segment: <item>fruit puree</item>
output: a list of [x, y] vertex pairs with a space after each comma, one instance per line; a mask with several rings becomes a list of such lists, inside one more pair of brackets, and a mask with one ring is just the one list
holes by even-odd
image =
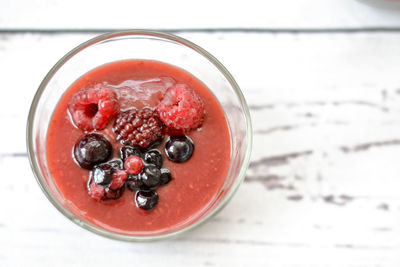
[[[177, 67], [156, 61], [138, 60], [127, 60], [107, 64], [99, 67], [85, 74], [72, 84], [62, 97], [55, 109], [48, 130], [46, 148], [48, 165], [57, 188], [71, 209], [88, 221], [106, 230], [122, 234], [143, 235], [168, 232], [183, 224], [206, 209], [209, 204], [216, 198], [226, 179], [229, 167], [231, 150], [229, 129], [222, 108], [212, 93], [197, 78]], [[159, 198], [157, 206], [151, 210], [145, 210], [138, 208], [135, 204], [135, 192], [125, 189], [120, 199], [97, 201], [88, 195], [87, 183], [90, 171], [79, 167], [72, 156], [73, 147], [81, 137], [90, 132], [96, 132], [101, 134], [109, 140], [114, 149], [112, 158], [118, 158], [118, 151], [122, 145], [116, 140], [112, 129], [113, 121], [105, 129], [85, 132], [71, 124], [71, 116], [68, 112], [68, 107], [73, 95], [83, 89], [100, 84], [104, 85], [116, 91], [121, 110], [131, 107], [140, 108], [147, 106], [154, 107], [159, 104], [167, 88], [179, 83], [187, 85], [203, 100], [205, 113], [201, 127], [184, 133], [194, 142], [195, 148], [191, 157], [187, 162], [179, 163], [168, 160], [164, 150], [165, 142], [168, 137], [168, 132], [158, 148], [164, 158], [164, 167], [170, 170], [172, 179], [168, 184], [157, 189], [157, 193]]]

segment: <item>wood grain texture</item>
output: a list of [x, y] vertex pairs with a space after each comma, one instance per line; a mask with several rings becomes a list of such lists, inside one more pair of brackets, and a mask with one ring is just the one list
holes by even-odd
[[3, 130], [0, 140], [0, 169], [3, 173], [0, 191], [0, 266], [102, 266], [110, 261], [117, 265], [131, 264], [140, 261], [140, 266], [241, 266], [245, 265], [306, 267], [315, 266], [400, 266], [400, 198], [399, 194], [400, 120], [400, 33], [318, 34], [200, 33], [182, 33], [181, 36], [189, 39], [213, 53], [232, 73], [241, 87], [250, 107], [254, 130], [254, 147], [251, 164], [244, 183], [225, 209], [203, 226], [176, 239], [156, 243], [132, 244], [108, 240], [90, 233], [71, 223], [55, 210], [42, 193], [31, 173], [25, 151], [25, 124], [30, 102], [41, 80], [53, 64], [72, 47], [94, 35], [86, 34], [0, 34], [0, 70], [4, 97], [0, 97], [0, 117], [3, 125], [13, 125], [13, 130]]
[[158, 1], [132, 1], [116, 0], [111, 2], [106, 0], [86, 1], [72, 0], [68, 1], [56, 0], [38, 0], [24, 1], [2, 0], [0, 12], [0, 28], [5, 29], [122, 29], [142, 28], [159, 29], [239, 28], [270, 29], [320, 29], [380, 27], [389, 28], [400, 28], [400, 5], [397, 1], [379, 0], [326, 0], [322, 1], [310, 0], [275, 0], [223, 1], [204, 0], [200, 2], [189, 2], [180, 0]]

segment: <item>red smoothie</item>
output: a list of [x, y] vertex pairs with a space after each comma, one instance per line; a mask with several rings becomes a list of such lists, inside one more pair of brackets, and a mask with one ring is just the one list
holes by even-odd
[[[177, 67], [156, 61], [138, 60], [127, 60], [107, 64], [99, 67], [85, 74], [72, 84], [62, 97], [54, 111], [48, 130], [46, 148], [48, 165], [57, 188], [70, 207], [88, 221], [106, 230], [122, 234], [137, 235], [159, 234], [171, 231], [201, 213], [215, 200], [225, 181], [229, 168], [231, 148], [229, 130], [224, 113], [218, 101], [205, 85], [192, 75]], [[177, 84], [184, 84], [198, 95], [204, 104], [205, 113], [201, 126], [196, 129], [183, 132], [194, 142], [194, 151], [189, 160], [181, 163], [173, 162], [166, 157], [164, 147], [170, 131], [166, 131], [162, 143], [156, 148], [162, 153], [164, 161], [163, 168], [169, 168], [172, 178], [169, 183], [156, 189], [159, 198], [156, 206], [150, 210], [144, 210], [135, 205], [135, 192], [128, 189], [124, 190], [120, 198], [98, 201], [89, 196], [87, 187], [90, 171], [79, 166], [74, 159], [73, 152], [74, 147], [80, 138], [86, 134], [94, 132], [101, 134], [112, 144], [113, 152], [111, 159], [119, 157], [118, 152], [122, 145], [116, 139], [116, 134], [112, 131], [115, 124], [115, 117], [103, 130], [90, 130], [84, 131], [73, 124], [68, 108], [74, 95], [80, 91], [98, 85], [113, 89], [118, 97], [119, 107], [122, 110], [147, 107], [154, 108], [161, 102], [167, 89]]]

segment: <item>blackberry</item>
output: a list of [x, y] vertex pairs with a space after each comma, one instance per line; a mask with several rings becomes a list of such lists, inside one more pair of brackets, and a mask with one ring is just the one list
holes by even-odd
[[131, 146], [137, 146], [141, 148], [147, 148], [158, 141], [163, 138], [162, 123], [159, 119], [156, 110], [146, 107], [145, 108], [139, 109], [133, 108], [120, 113], [117, 118], [114, 125], [113, 130], [116, 135], [116, 140], [120, 142], [121, 144]]

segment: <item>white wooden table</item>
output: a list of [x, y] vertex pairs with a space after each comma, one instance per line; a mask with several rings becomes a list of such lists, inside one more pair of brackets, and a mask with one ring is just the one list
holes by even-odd
[[[400, 7], [394, 3], [375, 6], [379, 1], [332, 0], [220, 1], [121, 1], [1, 0], [0, 6], [0, 117], [2, 128], [0, 143], [0, 266], [246, 266], [290, 266], [294, 267], [335, 266], [361, 267], [400, 266]], [[98, 34], [106, 31], [133, 28], [159, 29], [173, 32], [198, 44], [216, 56], [231, 72], [241, 87], [250, 107], [254, 128], [254, 146], [251, 164], [244, 183], [226, 208], [206, 224], [176, 239], [153, 243], [126, 243], [109, 240], [86, 231], [67, 220], [47, 200], [37, 184], [29, 167], [25, 143], [25, 124], [30, 103], [41, 80], [56, 61], [74, 46]]]

